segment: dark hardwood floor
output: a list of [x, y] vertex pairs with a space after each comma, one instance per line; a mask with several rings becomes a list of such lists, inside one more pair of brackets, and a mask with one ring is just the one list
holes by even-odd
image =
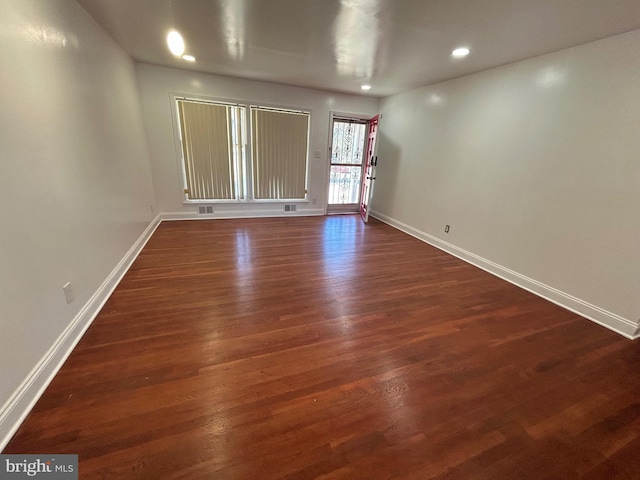
[[640, 349], [638, 345], [375, 220], [366, 227], [355, 216], [163, 222], [4, 453], [79, 453], [81, 478], [210, 479], [627, 479], [640, 478]]

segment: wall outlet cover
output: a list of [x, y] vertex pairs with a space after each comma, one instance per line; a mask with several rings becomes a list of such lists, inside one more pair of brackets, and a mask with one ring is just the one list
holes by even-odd
[[72, 303], [74, 299], [74, 295], [71, 284], [72, 283], [68, 282], [63, 286], [63, 292], [64, 292], [67, 304], [68, 304]]

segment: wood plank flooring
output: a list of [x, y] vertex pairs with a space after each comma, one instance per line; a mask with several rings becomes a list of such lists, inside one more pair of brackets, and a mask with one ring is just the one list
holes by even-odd
[[166, 222], [161, 225], [4, 453], [78, 453], [81, 479], [418, 479], [640, 479], [640, 344], [628, 340], [507, 283], [375, 220], [365, 227], [355, 216]]

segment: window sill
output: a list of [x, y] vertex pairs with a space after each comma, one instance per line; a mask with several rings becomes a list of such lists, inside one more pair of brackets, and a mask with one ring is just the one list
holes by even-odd
[[284, 200], [280, 199], [265, 199], [263, 200], [183, 200], [182, 204], [186, 206], [189, 205], [228, 205], [232, 206], [243, 205], [250, 205], [289, 204], [293, 203], [300, 204], [310, 204], [310, 199], [288, 199]]

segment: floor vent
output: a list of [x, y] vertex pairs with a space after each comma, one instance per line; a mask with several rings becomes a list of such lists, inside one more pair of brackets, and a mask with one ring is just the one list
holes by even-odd
[[284, 211], [287, 212], [295, 212], [297, 209], [297, 205], [284, 205]]
[[199, 206], [198, 209], [198, 213], [201, 214], [212, 214], [214, 213], [213, 206]]

